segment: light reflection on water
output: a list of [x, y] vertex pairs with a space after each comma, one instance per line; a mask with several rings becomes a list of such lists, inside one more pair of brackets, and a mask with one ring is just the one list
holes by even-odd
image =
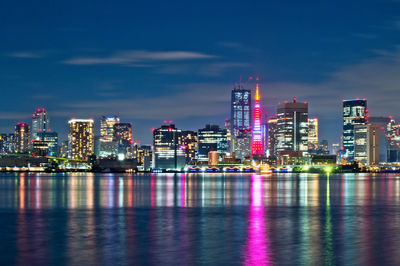
[[306, 265], [329, 264], [387, 264], [398, 265], [400, 261], [400, 239], [397, 235], [400, 230], [400, 175], [356, 174], [327, 175], [309, 174], [285, 174], [269, 176], [230, 174], [147, 174], [140, 175], [118, 174], [35, 174], [21, 173], [17, 174], [0, 174], [0, 231], [2, 238], [0, 245], [3, 255], [0, 259], [1, 264], [105, 264], [116, 265], [139, 264], [235, 264], [256, 265], [279, 264]]

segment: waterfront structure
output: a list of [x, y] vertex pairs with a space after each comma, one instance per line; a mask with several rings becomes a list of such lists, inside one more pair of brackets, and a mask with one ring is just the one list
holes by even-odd
[[48, 155], [54, 157], [58, 156], [58, 133], [54, 132], [41, 132], [37, 134], [38, 141], [39, 140], [48, 144]]
[[343, 141], [343, 158], [349, 162], [354, 161], [354, 125], [365, 125], [367, 122], [367, 112], [368, 114], [367, 105], [367, 99], [352, 99], [350, 100], [343, 100], [343, 137], [342, 135]]
[[220, 159], [220, 155], [218, 151], [210, 151], [208, 154], [208, 165], [218, 165]]
[[60, 147], [59, 146], [59, 151], [58, 153], [59, 157], [64, 158], [68, 158], [69, 154], [69, 148], [68, 141], [62, 141]]
[[118, 156], [122, 157], [120, 156], [130, 157], [130, 155], [129, 148], [133, 146], [133, 142], [132, 125], [131, 123], [121, 123], [117, 122], [113, 127], [113, 131], [114, 133], [113, 138], [113, 142], [117, 144], [116, 148]]
[[293, 102], [289, 102], [279, 103], [277, 110], [277, 130], [276, 134], [277, 138], [277, 152], [289, 150], [308, 152], [308, 102], [301, 103], [296, 101], [296, 98], [293, 98]]
[[252, 133], [252, 156], [255, 157], [262, 157], [264, 154], [264, 150], [262, 136], [263, 136], [261, 128], [261, 109], [260, 105], [259, 86], [257, 81], [256, 85], [256, 89], [255, 104], [253, 114], [254, 121]]
[[231, 98], [231, 118], [232, 134], [236, 134], [237, 130], [251, 130], [252, 121], [251, 120], [251, 91], [244, 89], [243, 84], [239, 83], [240, 84], [236, 85], [232, 91]]
[[35, 140], [40, 140], [39, 136], [37, 135], [40, 133], [49, 132], [51, 131], [50, 126], [50, 121], [47, 112], [44, 108], [40, 108], [42, 109], [37, 109], [32, 115], [32, 139]]
[[278, 145], [277, 136], [277, 117], [271, 117], [268, 121], [268, 148], [267, 157], [271, 159], [277, 159], [277, 143]]
[[185, 164], [185, 153], [183, 148], [182, 150], [182, 131], [176, 128], [174, 124], [163, 124], [159, 129], [154, 129], [153, 134], [153, 145], [154, 149], [153, 156], [153, 169], [159, 170], [174, 171], [179, 171], [183, 169]]
[[237, 156], [235, 157], [239, 159], [243, 162], [245, 158], [250, 156], [252, 151], [251, 149], [252, 147], [252, 135], [250, 131], [244, 130], [239, 130], [233, 138], [232, 142], [233, 146], [233, 152]]
[[364, 165], [375, 165], [379, 164], [380, 160], [379, 155], [379, 136], [380, 130], [378, 125], [368, 124], [360, 125], [354, 125], [354, 160]]
[[195, 164], [197, 163], [197, 159], [198, 141], [197, 132], [193, 131], [182, 131], [182, 147], [185, 152], [185, 158], [186, 164]]
[[72, 119], [67, 123], [69, 124], [68, 143], [69, 149], [69, 158], [75, 159], [86, 160], [92, 155], [94, 154], [94, 123], [93, 119]]
[[318, 118], [308, 118], [308, 149], [310, 154], [315, 154], [318, 148], [319, 142], [319, 135], [318, 126], [319, 128]]
[[26, 123], [18, 123], [15, 127], [15, 146], [16, 152], [21, 153], [26, 153], [29, 151], [30, 147], [30, 126]]
[[208, 153], [211, 151], [218, 151], [221, 157], [227, 153], [227, 132], [225, 129], [221, 129], [218, 125], [211, 125], [207, 124], [203, 129], [198, 129], [198, 162], [204, 163], [208, 163]]

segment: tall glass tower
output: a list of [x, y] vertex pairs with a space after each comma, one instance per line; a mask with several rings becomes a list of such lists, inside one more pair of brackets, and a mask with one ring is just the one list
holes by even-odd
[[368, 122], [367, 119], [368, 118], [367, 101], [366, 99], [353, 99], [349, 100], [343, 100], [343, 158], [349, 161], [354, 161], [354, 125], [364, 125]]
[[251, 122], [251, 91], [244, 89], [243, 85], [240, 82], [239, 85], [235, 87], [232, 91], [231, 106], [231, 120], [232, 134], [234, 135], [240, 130], [246, 130], [250, 131], [252, 123]]
[[37, 109], [33, 115], [32, 116], [32, 139], [35, 140], [39, 140], [39, 133], [48, 132], [50, 132], [50, 123], [49, 118], [45, 109], [43, 108], [41, 109]]

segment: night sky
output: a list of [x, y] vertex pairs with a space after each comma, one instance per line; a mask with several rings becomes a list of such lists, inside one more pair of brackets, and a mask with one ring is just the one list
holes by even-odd
[[[310, 115], [320, 118], [320, 139], [338, 142], [341, 132], [341, 105], [344, 98], [368, 98], [369, 114], [398, 117], [400, 94], [400, 1], [213, 1], [0, 1], [0, 86], [1, 92], [0, 133], [11, 133], [15, 122], [30, 122], [32, 112], [38, 107], [47, 107], [53, 129], [65, 140], [68, 118], [94, 118], [98, 128], [100, 115], [119, 115], [122, 122], [133, 122], [135, 140], [144, 144], [151, 143], [151, 128], [160, 126], [163, 120], [173, 120], [178, 128], [198, 130], [208, 123], [223, 124], [224, 119], [230, 116], [230, 92], [240, 76], [244, 82], [251, 76], [260, 76], [262, 104], [265, 111], [274, 115], [278, 101], [291, 100], [295, 95], [299, 101], [308, 101]], [[244, 86], [254, 89], [255, 83], [247, 82]]]

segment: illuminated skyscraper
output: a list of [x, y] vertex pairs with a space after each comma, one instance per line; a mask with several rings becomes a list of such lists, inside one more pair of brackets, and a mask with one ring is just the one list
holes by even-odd
[[16, 152], [20, 153], [24, 153], [28, 152], [30, 147], [29, 148], [30, 140], [29, 142], [30, 136], [30, 128], [28, 124], [24, 123], [18, 123], [15, 127], [15, 134]]
[[244, 89], [243, 85], [240, 82], [239, 85], [235, 87], [232, 91], [231, 104], [231, 118], [232, 134], [236, 134], [237, 130], [251, 130], [251, 91]]
[[359, 162], [365, 165], [375, 165], [379, 164], [380, 160], [379, 156], [380, 152], [379, 153], [380, 140], [379, 142], [380, 129], [378, 125], [368, 124], [358, 124], [354, 126], [354, 160]]
[[257, 81], [256, 88], [256, 92], [254, 112], [253, 118], [254, 116], [254, 121], [252, 135], [252, 155], [255, 156], [260, 156], [264, 155], [264, 150], [263, 145], [261, 125], [261, 110], [260, 103], [259, 88], [258, 83]]
[[228, 147], [227, 144], [227, 132], [225, 129], [221, 129], [218, 125], [211, 125], [207, 124], [203, 129], [198, 129], [198, 162], [207, 163], [208, 161], [208, 153], [211, 151], [218, 151], [221, 156], [226, 155]]
[[274, 159], [276, 160], [278, 155], [277, 152], [277, 118], [275, 117], [271, 117], [268, 121], [268, 158]]
[[237, 158], [241, 160], [243, 162], [246, 157], [250, 157], [252, 153], [252, 135], [250, 131], [244, 130], [238, 130], [232, 140], [233, 148], [232, 152], [234, 152]]
[[182, 131], [182, 148], [183, 148], [185, 152], [186, 164], [196, 164], [197, 160], [198, 141], [197, 132], [193, 131]]
[[58, 155], [58, 134], [55, 132], [41, 132], [37, 134], [39, 140], [40, 140], [47, 143], [48, 145], [48, 155], [53, 157]]
[[154, 150], [153, 157], [154, 155], [153, 166], [154, 169], [172, 171], [178, 171], [183, 169], [185, 164], [185, 153], [182, 147], [182, 131], [178, 129], [172, 124], [168, 125], [166, 124], [153, 131], [153, 140]]
[[37, 109], [35, 113], [32, 116], [32, 139], [35, 140], [39, 140], [38, 135], [39, 133], [46, 132], [50, 132], [50, 123], [48, 115], [45, 109], [43, 108], [41, 109]]
[[109, 142], [113, 141], [114, 133], [114, 125], [118, 123], [119, 123], [120, 119], [116, 116], [112, 116], [108, 117], [102, 116], [100, 124], [100, 134], [104, 141]]
[[318, 118], [308, 118], [308, 149], [311, 154], [315, 153], [317, 151], [319, 143], [319, 135], [318, 128], [319, 124], [318, 122]]
[[286, 102], [278, 104], [277, 113], [277, 152], [288, 150], [291, 150], [307, 152], [308, 150], [308, 103], [298, 103], [294, 97], [293, 102]]
[[343, 157], [348, 161], [354, 161], [354, 125], [365, 125], [367, 122], [367, 99], [353, 99], [351, 100], [343, 100]]
[[121, 123], [117, 122], [113, 127], [113, 140], [117, 142], [119, 145], [123, 145], [128, 146], [132, 144], [133, 144], [132, 135], [132, 124], [130, 123]]
[[69, 146], [69, 157], [75, 159], [87, 160], [90, 156], [94, 154], [94, 121], [91, 119], [72, 119], [68, 122], [69, 124], [68, 144]]

